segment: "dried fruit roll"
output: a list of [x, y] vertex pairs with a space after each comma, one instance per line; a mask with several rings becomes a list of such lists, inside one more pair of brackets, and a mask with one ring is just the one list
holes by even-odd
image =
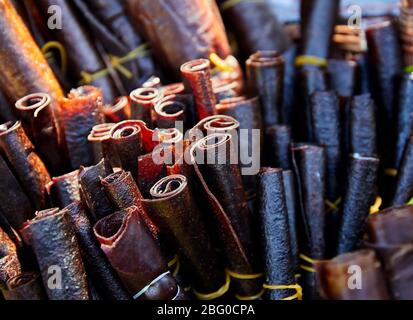
[[145, 122], [148, 127], [152, 127], [152, 119], [153, 109], [155, 105], [162, 97], [162, 92], [155, 88], [140, 88], [131, 92], [130, 96], [131, 104], [132, 102], [131, 109], [131, 119], [135, 120], [139, 120]]
[[110, 123], [116, 123], [127, 120], [131, 118], [131, 103], [128, 97], [124, 96], [118, 98], [111, 104], [104, 105], [103, 112], [105, 114], [106, 122]]
[[7, 290], [3, 291], [6, 300], [25, 301], [43, 300], [47, 300], [47, 296], [45, 292], [41, 278], [38, 273], [23, 273], [8, 280], [7, 285]]
[[63, 208], [71, 204], [72, 202], [81, 200], [80, 192], [79, 175], [79, 170], [76, 170], [65, 175], [57, 177], [53, 177], [51, 183], [47, 186], [49, 195], [52, 199], [53, 204], [61, 208]]
[[111, 130], [115, 125], [114, 123], [103, 123], [93, 127], [91, 132], [88, 137], [88, 142], [92, 145], [93, 155], [93, 163], [99, 163], [103, 159], [105, 160], [105, 164], [109, 168], [120, 167], [120, 161], [116, 151], [112, 143], [112, 138], [110, 134]]
[[391, 203], [393, 207], [394, 206], [402, 205], [408, 202], [413, 196], [413, 169], [412, 165], [413, 153], [413, 136], [410, 136], [406, 144], [405, 148], [398, 172], [396, 185]]

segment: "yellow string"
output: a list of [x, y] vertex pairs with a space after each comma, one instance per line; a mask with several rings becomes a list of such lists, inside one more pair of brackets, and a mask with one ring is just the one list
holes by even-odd
[[137, 58], [146, 55], [148, 51], [148, 44], [143, 44], [122, 57], [111, 55], [109, 57], [110, 63], [110, 67], [100, 70], [94, 73], [90, 73], [86, 71], [81, 71], [81, 79], [80, 84], [83, 85], [89, 84], [96, 80], [104, 77], [108, 75], [110, 71], [110, 68], [112, 68], [116, 70], [124, 76], [129, 79], [133, 77], [133, 73], [131, 72], [125, 67], [122, 65]]
[[398, 170], [394, 168], [389, 168], [384, 170], [385, 174], [386, 175], [390, 177], [396, 177], [398, 174]]
[[331, 210], [333, 210], [338, 211], [339, 209], [339, 207], [338, 207], [341, 203], [342, 202], [342, 198], [341, 197], [339, 198], [334, 202], [331, 201], [327, 199], [326, 201], [325, 199], [325, 203], [329, 208]]
[[256, 300], [262, 297], [264, 294], [266, 290], [267, 289], [262, 289], [258, 294], [250, 296], [241, 296], [237, 294], [235, 296], [237, 300], [244, 301], [249, 301]]
[[302, 55], [297, 57], [295, 63], [296, 67], [300, 67], [304, 65], [312, 65], [322, 67], [326, 67], [328, 63], [326, 59], [314, 56], [306, 55]]
[[233, 67], [226, 62], [226, 61], [221, 58], [215, 53], [211, 53], [209, 58], [211, 62], [215, 65], [218, 70], [224, 72], [233, 72], [235, 71]]
[[220, 9], [221, 7], [221, 11], [224, 11], [233, 7], [240, 3], [263, 3], [266, 1], [262, 0], [229, 0], [221, 4]]
[[222, 296], [227, 293], [230, 287], [231, 279], [231, 278], [227, 273], [226, 278], [226, 283], [220, 288], [216, 291], [211, 293], [206, 294], [198, 292], [194, 289], [193, 290], [194, 295], [200, 300], [213, 300], [218, 298]]
[[405, 67], [404, 71], [406, 72], [404, 73], [412, 73], [413, 71], [413, 65], [412, 65]]
[[168, 263], [168, 268], [170, 268], [175, 265], [176, 265], [176, 266], [172, 274], [175, 278], [178, 274], [180, 269], [180, 263], [178, 255], [177, 255], [169, 262]]
[[50, 57], [50, 52], [48, 52], [52, 49], [55, 49], [59, 51], [61, 64], [61, 71], [63, 75], [66, 73], [67, 69], [67, 53], [65, 47], [60, 42], [56, 41], [49, 41], [43, 45], [42, 50], [41, 48], [42, 53], [46, 56], [46, 58]]
[[375, 202], [372, 207], [371, 205], [370, 212], [370, 214], [377, 214], [380, 210], [380, 208], [382, 204], [382, 198], [378, 196], [375, 201]]
[[302, 292], [302, 288], [301, 286], [297, 284], [291, 285], [272, 285], [264, 284], [263, 287], [268, 290], [296, 290], [296, 292], [295, 294], [285, 298], [281, 299], [282, 300], [286, 301], [293, 300], [302, 300], [302, 296], [303, 296]]
[[[312, 265], [314, 265], [317, 261], [303, 254], [300, 254], [299, 256], [303, 261], [308, 263]], [[300, 268], [310, 273], [315, 273], [316, 271], [313, 267], [300, 264]]]
[[413, 198], [411, 198], [407, 204], [408, 205], [413, 205]]
[[240, 274], [232, 271], [228, 269], [226, 269], [226, 274], [235, 279], [242, 280], [252, 280], [260, 278], [264, 276], [264, 274], [263, 273], [251, 274]]

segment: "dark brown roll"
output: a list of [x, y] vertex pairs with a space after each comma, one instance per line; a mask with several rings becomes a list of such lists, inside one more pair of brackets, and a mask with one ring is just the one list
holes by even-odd
[[73, 169], [77, 169], [81, 166], [88, 166], [93, 164], [93, 154], [91, 146], [88, 142], [87, 138], [95, 125], [103, 123], [103, 116], [102, 112], [103, 98], [101, 89], [90, 86], [85, 86], [71, 90], [68, 96], [68, 99], [64, 99], [61, 105], [61, 116], [60, 121], [64, 127], [66, 143], [71, 165]]
[[329, 59], [328, 62], [327, 71], [329, 76], [331, 87], [338, 95], [342, 103], [345, 103], [348, 99], [352, 97], [356, 89], [357, 64], [353, 61], [333, 59]]
[[413, 196], [413, 167], [412, 163], [413, 159], [413, 135], [407, 141], [403, 155], [400, 164], [397, 176], [397, 181], [392, 200], [391, 201], [392, 206], [397, 206], [402, 205], [409, 202], [409, 201]]
[[22, 127], [20, 122], [14, 123], [7, 123], [0, 126], [0, 147], [4, 153], [13, 170], [16, 174], [23, 189], [29, 198], [34, 208], [38, 210], [46, 208], [49, 203], [46, 186], [51, 180], [50, 176], [43, 162], [35, 152], [34, 147], [28, 138]]
[[51, 182], [48, 186], [48, 192], [52, 199], [53, 204], [61, 208], [63, 208], [75, 201], [80, 201], [81, 199], [80, 193], [79, 174], [79, 170], [76, 170], [65, 175], [57, 177], [53, 177]]
[[108, 215], [112, 214], [115, 210], [114, 206], [112, 205], [110, 201], [107, 197], [103, 188], [100, 182], [101, 178], [107, 177], [111, 172], [107, 170], [104, 159], [100, 163], [94, 166], [86, 168], [82, 167], [79, 172], [79, 179], [81, 188], [81, 192], [88, 207], [92, 215], [93, 223]]
[[110, 136], [111, 129], [116, 125], [113, 123], [103, 123], [93, 127], [91, 132], [88, 137], [88, 140], [92, 147], [93, 153], [93, 162], [96, 164], [100, 162], [103, 158], [105, 160], [105, 164], [110, 168], [118, 167], [120, 166], [119, 159], [117, 152], [112, 144], [111, 134]]
[[168, 71], [177, 78], [179, 77], [178, 71], [181, 65], [190, 60], [201, 58], [209, 58], [210, 54], [215, 52], [222, 58], [226, 58], [230, 53], [230, 48], [226, 34], [216, 3], [206, 0], [185, 0], [165, 3], [161, 1], [143, 0], [128, 0], [129, 10], [133, 20], [136, 24], [142, 26], [146, 37], [154, 50], [154, 54], [163, 65], [168, 68]]
[[174, 245], [180, 256], [185, 266], [191, 274], [193, 286], [198, 292], [216, 292], [225, 282], [225, 270], [220, 264], [219, 259], [212, 242], [203, 216], [190, 191], [186, 176], [179, 175], [172, 175], [159, 180], [151, 189], [151, 199], [144, 199], [143, 204], [149, 215], [160, 229]]
[[[12, 2], [8, 0], [3, 0], [0, 5], [0, 59], [3, 61], [8, 61], [8, 63], [2, 63], [0, 67], [0, 88], [10, 102], [14, 102], [27, 95], [37, 92], [44, 92], [49, 94], [55, 99], [63, 98], [63, 92], [60, 86], [42, 53], [36, 44], [32, 36], [13, 6]], [[59, 106], [53, 103], [53, 110], [58, 112]]]
[[131, 172], [136, 182], [138, 179], [138, 157], [144, 153], [143, 146], [143, 135], [141, 127], [138, 121], [131, 121], [125, 121], [118, 124], [113, 127], [110, 132], [111, 138], [111, 142], [113, 147], [116, 151], [119, 158], [120, 164], [122, 169], [126, 171]]
[[178, 100], [176, 99], [176, 95], [168, 95], [163, 98], [155, 105], [154, 110], [155, 122], [157, 128], [175, 128], [178, 121], [182, 122], [182, 127], [186, 117], [186, 105]]
[[379, 159], [355, 154], [350, 157], [349, 169], [347, 173], [347, 187], [344, 198], [341, 216], [341, 221], [338, 234], [338, 241], [337, 254], [343, 254], [352, 251], [358, 248], [365, 230], [366, 221], [370, 213], [370, 208], [374, 202], [374, 198], [376, 194], [379, 165]]
[[10, 225], [18, 231], [24, 222], [32, 217], [34, 213], [29, 199], [22, 189], [18, 181], [1, 155], [0, 156], [0, 170], [2, 177], [0, 180], [0, 206], [2, 213]]
[[[29, 222], [28, 231], [30, 233], [31, 241], [39, 266], [45, 289], [50, 300], [89, 300], [88, 286], [86, 274], [82, 260], [79, 245], [74, 231], [69, 219], [67, 211], [50, 210], [43, 212], [38, 212], [36, 217]], [[54, 275], [56, 279], [50, 278]]]
[[0, 91], [0, 122], [2, 123], [10, 121], [17, 121], [15, 113], [12, 107], [12, 103], [9, 102], [6, 98], [1, 90]]
[[180, 288], [168, 270], [167, 264], [162, 255], [160, 249], [152, 236], [141, 215], [141, 211], [136, 207], [131, 207], [127, 209], [120, 211], [101, 220], [94, 226], [94, 233], [100, 243], [103, 250], [131, 296], [136, 300], [181, 300], [183, 293]]
[[[37, 25], [43, 30], [47, 30], [43, 36], [49, 41], [56, 40], [60, 42], [64, 47], [67, 53], [68, 65], [68, 72], [74, 83], [80, 83], [83, 85], [93, 85], [102, 88], [106, 100], [109, 102], [115, 99], [119, 95], [109, 74], [93, 79], [93, 74], [106, 68], [106, 66], [93, 40], [85, 29], [81, 19], [72, 3], [67, 2], [63, 0], [48, 0], [34, 1], [30, 0], [25, 2], [28, 11]], [[62, 20], [62, 28], [48, 29], [49, 16], [48, 12], [50, 6], [58, 6], [62, 15], [66, 18]]]
[[155, 88], [140, 88], [135, 90], [131, 92], [130, 96], [131, 104], [132, 102], [131, 109], [131, 119], [136, 120], [140, 120], [146, 123], [147, 127], [152, 127], [152, 117], [153, 109], [155, 105], [162, 97], [162, 92]]
[[3, 290], [2, 291], [7, 289], [7, 281], [16, 276], [20, 275], [22, 272], [22, 268], [18, 258], [16, 252], [7, 255], [0, 258], [0, 290]]
[[274, 125], [267, 128], [265, 134], [266, 143], [267, 147], [265, 149], [265, 159], [266, 163], [272, 167], [277, 168], [281, 168], [286, 170], [291, 169], [291, 154], [290, 150], [292, 142], [292, 136], [291, 127], [284, 125]]
[[8, 280], [7, 285], [8, 289], [3, 292], [6, 300], [23, 301], [47, 300], [47, 296], [45, 292], [41, 278], [37, 273], [23, 273]]
[[207, 117], [217, 114], [216, 109], [216, 99], [215, 95], [213, 91], [211, 79], [211, 69], [209, 60], [203, 59], [195, 59], [197, 60], [192, 60], [182, 65], [180, 69], [183, 76], [189, 84], [195, 99], [195, 103], [197, 111], [198, 119], [201, 120]]
[[276, 124], [282, 123], [281, 115], [283, 98], [284, 60], [280, 54], [274, 51], [259, 51], [250, 56], [246, 63], [247, 67], [248, 88], [251, 95], [254, 96], [258, 95], [260, 98], [264, 125], [267, 127]]
[[395, 164], [395, 168], [399, 168], [401, 164], [403, 155], [407, 145], [410, 137], [413, 133], [413, 78], [411, 74], [407, 74], [403, 76], [400, 89], [398, 96], [398, 107], [396, 133], [396, 137]]
[[230, 31], [236, 36], [237, 42], [240, 46], [240, 50], [245, 58], [259, 50], [268, 50], [280, 52], [284, 52], [288, 47], [290, 43], [290, 39], [283, 26], [279, 21], [270, 4], [266, 2], [257, 1], [231, 2], [224, 0], [218, 1], [225, 22]]
[[131, 118], [131, 103], [128, 97], [124, 96], [117, 98], [112, 104], [108, 104], [104, 106], [103, 111], [105, 115], [106, 121], [106, 122], [111, 123], [116, 123], [127, 120]]
[[370, 94], [365, 94], [361, 95], [355, 96], [349, 106], [347, 130], [348, 130], [348, 149], [349, 153], [354, 153], [362, 154], [366, 156], [375, 157], [378, 153], [377, 149], [376, 118], [376, 107], [374, 102], [371, 98]]
[[228, 133], [232, 135], [238, 132], [239, 128], [240, 128], [240, 124], [237, 120], [230, 116], [222, 115], [217, 115], [215, 116], [207, 117], [194, 126], [190, 133], [190, 140], [195, 141], [200, 139], [209, 134], [214, 133]]
[[116, 272], [113, 269], [103, 251], [101, 250], [100, 245], [93, 232], [93, 228], [85, 211], [85, 208], [83, 204], [79, 202], [75, 202], [65, 208], [65, 209], [71, 222], [80, 246], [80, 251], [87, 271], [100, 294], [105, 298], [113, 300], [127, 300], [131, 298], [121, 283]]
[[[315, 266], [317, 271], [317, 275], [319, 287], [322, 294], [323, 298], [333, 300], [389, 300], [390, 296], [386, 286], [386, 279], [380, 263], [373, 250], [363, 250], [345, 254], [337, 257], [332, 260], [318, 262]], [[360, 283], [356, 283], [354, 279], [359, 279]], [[358, 271], [360, 277], [356, 277]], [[354, 288], [349, 286], [354, 284]]]
[[340, 187], [340, 183], [342, 171], [342, 163], [341, 142], [342, 136], [340, 110], [339, 102], [336, 94], [331, 91], [326, 92], [316, 92], [311, 97], [310, 110], [310, 119], [311, 123], [308, 126], [309, 131], [308, 136], [311, 140], [325, 148], [327, 160], [327, 190], [327, 196], [330, 201], [334, 203], [341, 193]]
[[[266, 285], [290, 286], [295, 284], [295, 273], [292, 256], [287, 207], [286, 203], [283, 179], [282, 169], [262, 168], [258, 177], [258, 193], [259, 195], [258, 210], [261, 222], [261, 230], [265, 263]], [[290, 297], [295, 293], [291, 290], [271, 290], [268, 294], [269, 300], [281, 300], [285, 298]]]
[[298, 231], [298, 223], [300, 211], [295, 179], [293, 171], [289, 170], [283, 172], [283, 182], [285, 194], [285, 198], [287, 209], [289, 229], [290, 241], [290, 245], [292, 257], [292, 263], [294, 271], [298, 271], [299, 246]]
[[63, 173], [68, 164], [64, 156], [63, 141], [63, 133], [57, 122], [56, 113], [53, 109], [53, 101], [50, 95], [43, 93], [35, 93], [26, 96], [16, 102], [15, 106], [18, 114], [21, 118], [23, 127], [29, 138], [34, 144], [39, 155], [53, 174], [59, 173]]

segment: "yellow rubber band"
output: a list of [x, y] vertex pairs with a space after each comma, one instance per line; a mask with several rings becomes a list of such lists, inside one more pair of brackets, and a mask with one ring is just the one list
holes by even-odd
[[335, 201], [333, 202], [327, 199], [326, 201], [325, 199], [325, 203], [329, 208], [331, 210], [333, 210], [338, 211], [339, 209], [339, 207], [338, 207], [341, 203], [342, 202], [342, 198], [341, 197], [339, 198]]
[[210, 60], [215, 66], [219, 71], [226, 72], [233, 72], [235, 71], [233, 67], [226, 62], [226, 61], [221, 58], [215, 53], [211, 53], [209, 57]]
[[237, 300], [244, 301], [249, 301], [256, 300], [262, 297], [264, 294], [266, 290], [264, 289], [256, 295], [250, 296], [241, 296], [236, 294], [235, 296]]
[[197, 291], [193, 289], [193, 292], [196, 297], [200, 300], [204, 300], [204, 301], [217, 299], [218, 298], [226, 294], [230, 288], [231, 278], [228, 274], [226, 277], [226, 283], [220, 288], [216, 291], [211, 293], [206, 294], [198, 292]]
[[412, 198], [408, 201], [407, 205], [413, 205], [413, 198]]
[[89, 73], [86, 71], [81, 71], [81, 79], [80, 84], [83, 85], [89, 84], [98, 79], [105, 77], [109, 74], [111, 68], [115, 69], [124, 76], [129, 79], [133, 77], [133, 73], [128, 70], [123, 64], [124, 64], [137, 58], [146, 55], [148, 51], [148, 44], [142, 44], [137, 48], [133, 50], [124, 56], [120, 57], [112, 55], [109, 56], [110, 67], [98, 71], [94, 73]]
[[[317, 261], [303, 254], [300, 254], [299, 257], [305, 262], [310, 263], [308, 264], [314, 265]], [[301, 269], [310, 273], [315, 273], [316, 271], [313, 267], [300, 264], [300, 267]]]
[[222, 3], [220, 7], [221, 11], [224, 11], [231, 8], [240, 3], [263, 3], [266, 1], [262, 0], [229, 0]]
[[406, 67], [405, 66], [404, 71], [406, 73], [412, 73], [413, 71], [413, 65], [411, 65]]
[[386, 175], [390, 177], [396, 177], [398, 174], [398, 170], [394, 168], [389, 168], [384, 170], [385, 174]]
[[288, 301], [289, 300], [302, 300], [302, 288], [301, 286], [297, 284], [291, 285], [272, 285], [264, 284], [263, 287], [268, 290], [296, 290], [296, 292], [295, 294], [285, 298], [281, 299], [282, 300]]
[[228, 269], [226, 269], [226, 273], [232, 278], [240, 280], [252, 280], [260, 278], [264, 276], [264, 274], [263, 273], [251, 274], [240, 274], [232, 271]]
[[372, 205], [370, 209], [370, 214], [377, 214], [380, 210], [380, 208], [382, 204], [382, 199], [381, 197], [377, 197], [374, 204], [373, 203], [373, 207]]
[[170, 268], [175, 265], [176, 265], [174, 271], [173, 270], [172, 274], [175, 278], [178, 274], [180, 269], [180, 261], [178, 255], [177, 255], [169, 262], [168, 263], [168, 268]]
[[56, 49], [59, 51], [61, 64], [61, 71], [63, 75], [65, 75], [67, 70], [67, 53], [65, 47], [60, 42], [56, 41], [50, 41], [46, 43], [45, 43], [42, 48], [41, 50], [43, 54], [49, 56], [50, 50], [52, 49]]
[[295, 63], [296, 67], [300, 67], [304, 65], [312, 65], [322, 67], [326, 67], [328, 63], [326, 59], [314, 56], [306, 55], [302, 55], [297, 57]]

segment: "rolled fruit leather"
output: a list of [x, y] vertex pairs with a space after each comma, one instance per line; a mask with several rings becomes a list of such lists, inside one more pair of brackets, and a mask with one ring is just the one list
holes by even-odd
[[290, 169], [292, 168], [291, 159], [291, 154], [290, 149], [293, 142], [292, 131], [290, 126], [284, 125], [274, 125], [267, 128], [265, 133], [265, 137], [267, 145], [265, 149], [265, 163], [270, 166], [275, 168]]
[[[315, 266], [317, 273], [318, 285], [322, 294], [323, 298], [331, 300], [387, 300], [391, 298], [387, 288], [385, 275], [381, 264], [373, 250], [363, 249], [365, 250], [356, 251], [338, 256], [332, 260], [320, 261]], [[355, 278], [357, 271], [363, 275], [357, 278], [360, 282], [356, 283], [351, 277]], [[356, 289], [350, 288], [349, 284], [355, 285]]]
[[105, 122], [110, 123], [117, 123], [131, 118], [131, 103], [128, 97], [124, 96], [117, 98], [114, 102], [110, 104], [106, 104], [103, 108], [103, 112], [105, 116]]
[[43, 287], [43, 284], [40, 275], [36, 273], [23, 273], [8, 280], [7, 285], [7, 290], [2, 291], [6, 300], [15, 301], [26, 301], [43, 300], [47, 300], [47, 296]]
[[397, 206], [405, 204], [409, 202], [413, 196], [413, 169], [412, 165], [413, 153], [413, 136], [410, 136], [406, 144], [397, 175], [396, 181], [396, 185], [394, 191], [391, 202], [390, 202], [392, 206]]
[[[57, 100], [63, 97], [63, 92], [56, 78], [43, 55], [29, 31], [9, 0], [1, 0], [0, 5], [0, 60], [9, 62], [0, 64], [0, 88], [9, 102], [13, 103], [26, 95], [38, 92], [43, 92], [49, 94], [54, 99], [52, 109], [54, 113], [58, 114], [59, 110], [59, 106]], [[64, 137], [59, 136], [59, 142]]]
[[[89, 298], [87, 278], [80, 252], [79, 244], [73, 228], [68, 216], [67, 210], [59, 211], [59, 209], [51, 209], [42, 212], [38, 212], [35, 218], [28, 222], [24, 232], [29, 236], [31, 244], [34, 250], [43, 280], [44, 286], [50, 300], [88, 300]], [[54, 287], [50, 285], [50, 278], [51, 274], [57, 275], [60, 269], [61, 277], [61, 285], [62, 289], [58, 290]], [[53, 269], [53, 273], [49, 272]]]
[[117, 124], [114, 123], [102, 123], [104, 124], [99, 124], [93, 127], [88, 137], [88, 140], [92, 147], [93, 155], [93, 159], [94, 163], [99, 163], [103, 159], [105, 160], [105, 164], [110, 172], [111, 168], [120, 167], [120, 162], [119, 157], [112, 143], [112, 139], [110, 133], [111, 129]]
[[135, 120], [139, 120], [145, 122], [148, 127], [152, 129], [152, 121], [153, 109], [156, 103], [162, 98], [163, 94], [161, 90], [156, 88], [139, 88], [131, 92], [130, 96], [131, 104], [131, 119]]
[[128, 0], [127, 5], [131, 16], [136, 25], [142, 27], [144, 31], [144, 35], [150, 44], [154, 51], [154, 55], [168, 70], [177, 79], [179, 79], [179, 72], [181, 65], [191, 60], [201, 58], [209, 58], [211, 53], [215, 53], [220, 57], [224, 59], [229, 55], [231, 51], [222, 21], [215, 1], [203, 0], [187, 0], [168, 2], [157, 0]]
[[28, 138], [20, 122], [8, 123], [0, 125], [0, 147], [16, 175], [23, 189], [29, 198], [33, 207], [38, 210], [46, 208], [49, 203], [46, 186], [51, 180], [50, 176], [45, 166], [45, 165], [36, 153], [33, 145]]
[[384, 266], [389, 287], [393, 299], [400, 300], [411, 300], [413, 296], [412, 285], [413, 274], [411, 268], [413, 261], [413, 238], [410, 231], [413, 224], [413, 207], [408, 205], [395, 207], [384, 210], [375, 215], [373, 215], [369, 218], [367, 226], [367, 245], [375, 249]]
[[81, 200], [79, 178], [79, 170], [76, 170], [65, 175], [57, 177], [52, 177], [52, 182], [47, 185], [48, 192], [53, 204], [60, 208], [64, 208], [72, 203], [72, 202]]
[[131, 296], [136, 300], [182, 300], [186, 298], [184, 293], [168, 270], [167, 264], [163, 257], [160, 249], [152, 236], [141, 215], [141, 210], [137, 207], [130, 207], [130, 208], [120, 211], [101, 220], [94, 226], [94, 233], [100, 243], [103, 250]]
[[[102, 88], [106, 102], [112, 102], [119, 94], [110, 72], [104, 76], [95, 79], [93, 75], [99, 71], [106, 69], [106, 65], [102, 58], [94, 40], [87, 33], [77, 10], [73, 3], [62, 0], [42, 0], [38, 1], [28, 0], [24, 0], [28, 13], [33, 16], [36, 24], [41, 26], [47, 33], [43, 36], [49, 41], [58, 41], [64, 47], [67, 54], [68, 72], [73, 81], [73, 86], [81, 84], [84, 85], [92, 85]], [[54, 25], [53, 29], [43, 27], [48, 25], [50, 16], [48, 11], [51, 6], [57, 6], [60, 8], [61, 16], [64, 17], [61, 21], [61, 27], [59, 28]]]

